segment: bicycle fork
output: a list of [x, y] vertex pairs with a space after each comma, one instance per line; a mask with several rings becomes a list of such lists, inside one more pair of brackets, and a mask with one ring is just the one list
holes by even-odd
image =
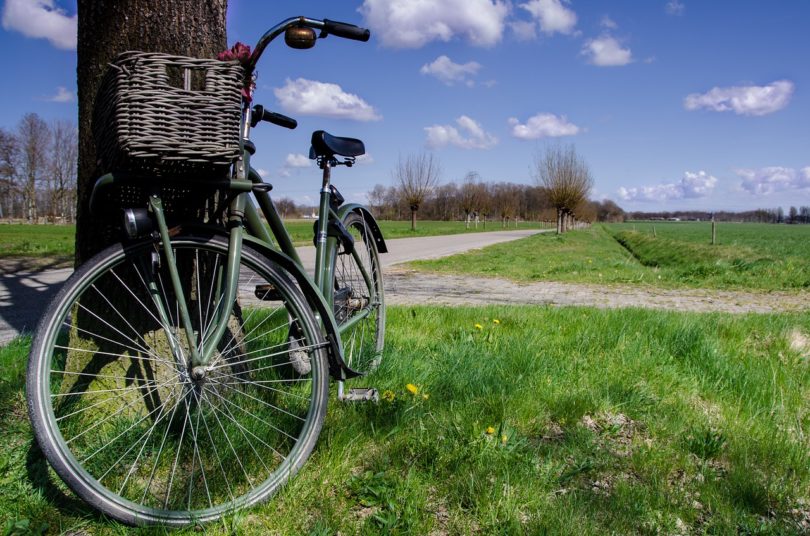
[[[225, 333], [236, 297], [243, 237], [243, 225], [242, 218], [246, 201], [243, 195], [238, 195], [232, 203], [229, 221], [229, 244], [224, 276], [219, 278], [220, 282], [218, 293], [220, 306], [213, 323], [212, 333], [197, 333], [192, 322], [173, 249], [161, 199], [155, 195], [149, 197], [149, 206], [155, 217], [170, 278], [178, 309], [179, 322], [184, 331], [190, 354], [190, 362], [188, 364], [176, 337], [168, 331], [172, 323], [164, 305], [159, 300], [155, 301], [160, 319], [164, 326], [176, 363], [188, 367], [192, 379], [200, 380], [205, 377], [206, 369], [216, 351], [218, 342]], [[156, 285], [151, 281], [150, 286]]]

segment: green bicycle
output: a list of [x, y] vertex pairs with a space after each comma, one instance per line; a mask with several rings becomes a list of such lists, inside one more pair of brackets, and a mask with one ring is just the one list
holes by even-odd
[[[249, 166], [254, 149], [249, 130], [263, 120], [294, 129], [295, 120], [250, 104], [254, 67], [268, 44], [283, 32], [290, 47], [308, 48], [326, 34], [367, 42], [370, 32], [349, 24], [300, 17], [286, 20], [266, 32], [246, 61], [213, 61], [143, 53], [125, 53], [113, 65], [96, 102], [99, 152], [112, 171], [96, 181], [91, 207], [121, 207], [126, 240], [103, 251], [76, 270], [50, 304], [35, 333], [26, 377], [29, 412], [37, 441], [54, 470], [78, 496], [107, 515], [125, 523], [179, 526], [208, 521], [267, 499], [301, 468], [314, 448], [326, 414], [330, 376], [339, 382], [338, 399], [365, 400], [377, 398], [374, 389], [344, 389], [344, 381], [366, 374], [378, 366], [384, 343], [385, 312], [379, 254], [388, 251], [377, 223], [365, 206], [345, 202], [330, 180], [332, 167], [352, 164], [365, 150], [361, 140], [335, 137], [320, 130], [313, 134], [310, 156], [317, 161], [323, 176], [315, 235], [314, 277], [309, 276], [269, 196], [270, 186]], [[221, 216], [208, 223], [183, 215], [187, 206]], [[194, 205], [203, 191], [206, 207]]]

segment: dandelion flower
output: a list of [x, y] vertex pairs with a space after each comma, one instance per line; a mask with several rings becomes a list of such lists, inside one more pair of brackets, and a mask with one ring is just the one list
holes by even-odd
[[418, 387], [411, 383], [406, 384], [406, 388], [411, 394], [416, 395], [418, 392]]
[[477, 323], [474, 325], [475, 329], [479, 330], [483, 330], [483, 326], [479, 323]]
[[391, 402], [395, 399], [395, 395], [393, 391], [389, 390], [385, 390], [382, 395], [383, 400], [387, 402]]
[[501, 323], [501, 321], [500, 320], [496, 318], [497, 319], [493, 319], [493, 323], [496, 324], [496, 325]]
[[486, 428], [486, 434], [489, 435], [493, 435], [495, 432], [495, 428], [491, 426], [490, 426]]
[[505, 434], [501, 436], [501, 442], [504, 444], [506, 444], [508, 439], [506, 435]]
[[428, 394], [423, 394], [422, 396], [424, 400], [428, 400], [430, 397], [430, 395]]

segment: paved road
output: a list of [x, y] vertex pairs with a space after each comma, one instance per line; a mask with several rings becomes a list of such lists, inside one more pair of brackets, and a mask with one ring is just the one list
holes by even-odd
[[[0, 346], [23, 332], [30, 332], [35, 328], [41, 314], [49, 301], [72, 271], [71, 269], [55, 269], [47, 267], [35, 270], [20, 269], [12, 263], [3, 263], [0, 267], [0, 327]], [[406, 238], [386, 241], [390, 252], [380, 256], [384, 269], [394, 264], [420, 259], [441, 257], [501, 242], [510, 241], [536, 233], [536, 230], [510, 230], [504, 231], [418, 238]], [[303, 263], [311, 269], [314, 264], [314, 247], [306, 247], [299, 250]]]

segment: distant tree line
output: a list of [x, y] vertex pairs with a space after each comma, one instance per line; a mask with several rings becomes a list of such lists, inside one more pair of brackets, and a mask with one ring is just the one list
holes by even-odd
[[422, 153], [401, 158], [392, 174], [393, 184], [389, 186], [378, 184], [367, 194], [370, 206], [379, 218], [393, 220], [410, 218], [412, 229], [416, 226], [417, 210], [422, 219], [439, 220], [464, 220], [468, 227], [494, 221], [505, 227], [522, 220], [555, 222], [559, 233], [572, 228], [579, 222], [588, 223], [595, 221], [622, 221], [625, 212], [609, 199], [601, 202], [592, 201], [587, 198], [593, 183], [588, 167], [572, 146], [553, 146], [536, 154], [534, 172], [535, 185], [516, 184], [511, 182], [487, 182], [475, 171], [470, 171], [458, 182], [440, 183], [441, 167], [434, 155]]
[[15, 130], [0, 129], [0, 218], [9, 220], [14, 219], [34, 223], [45, 221], [53, 223], [74, 221], [76, 212], [76, 187], [78, 143], [76, 124], [66, 121], [46, 122], [35, 113], [27, 113], [19, 122]]
[[[486, 222], [495, 223], [503, 227], [512, 225], [517, 221], [542, 221], [554, 223], [557, 217], [557, 212], [547, 189], [541, 186], [501, 182], [492, 183], [480, 181], [476, 172], [471, 172], [459, 182], [449, 182], [436, 187], [426, 196], [419, 209], [420, 219], [427, 220], [464, 221], [474, 226], [476, 220], [480, 226]], [[411, 218], [410, 202], [397, 185], [386, 186], [378, 183], [367, 195], [370, 208], [378, 218], [389, 220], [407, 220]], [[598, 201], [584, 200], [574, 211], [578, 220], [586, 222], [601, 221], [623, 221], [625, 212], [611, 200]]]
[[810, 224], [810, 206], [792, 206], [786, 211], [781, 207], [737, 212], [727, 211], [710, 212], [706, 211], [670, 211], [650, 212], [634, 211], [626, 213], [626, 218], [630, 220], [671, 220], [675, 219], [697, 221], [707, 221], [713, 218], [717, 221], [724, 222], [747, 222], [801, 224]]

